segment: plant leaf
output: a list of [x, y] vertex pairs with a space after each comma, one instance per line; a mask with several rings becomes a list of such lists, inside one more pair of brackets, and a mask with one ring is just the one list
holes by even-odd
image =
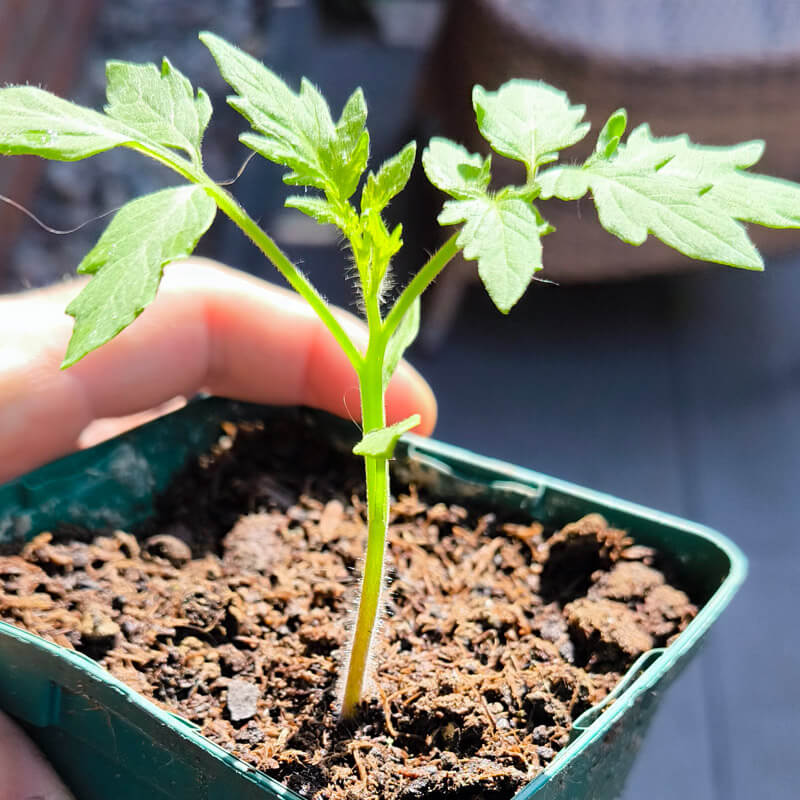
[[368, 162], [370, 138], [366, 128], [367, 108], [362, 88], [358, 88], [349, 98], [336, 125], [336, 135], [330, 146], [330, 152], [325, 154], [330, 165], [336, 182], [339, 186], [339, 194], [342, 199], [350, 198], [357, 188]]
[[212, 112], [210, 101], [204, 90], [199, 89], [196, 97], [191, 82], [164, 57], [160, 71], [154, 64], [136, 64], [119, 61], [109, 61], [106, 68], [108, 102], [104, 109], [107, 115], [124, 123], [150, 140], [164, 146], [183, 150], [197, 163], [201, 162], [201, 141]]
[[[769, 198], [764, 178], [741, 172], [737, 166], [753, 162], [760, 154], [759, 148], [751, 143], [731, 148], [706, 148], [692, 144], [687, 137], [655, 139], [647, 126], [639, 126], [608, 158], [598, 151], [582, 166], [555, 167], [539, 176], [542, 196], [576, 200], [591, 189], [601, 224], [610, 232], [627, 242], [639, 246], [651, 233], [668, 245], [690, 257], [750, 269], [764, 269], [761, 257], [737, 219], [769, 220], [782, 225], [794, 219], [794, 227], [800, 222], [800, 188], [780, 181], [777, 202]], [[742, 198], [738, 192], [747, 191], [753, 182], [753, 197]]]
[[632, 132], [630, 140], [642, 140], [644, 146], [660, 148], [664, 159], [669, 158], [660, 173], [687, 181], [694, 180], [711, 187], [704, 196], [706, 202], [715, 204], [720, 211], [735, 219], [776, 228], [800, 228], [800, 185], [789, 181], [745, 171], [761, 158], [764, 148], [763, 141], [751, 141], [728, 147], [698, 145], [692, 142], [687, 135], [661, 138], [653, 137], [648, 126], [644, 125]]
[[368, 210], [379, 212], [383, 210], [394, 197], [404, 189], [410, 177], [416, 155], [416, 142], [412, 141], [407, 145], [396, 155], [386, 160], [381, 166], [377, 174], [370, 172], [361, 194], [361, 207], [362, 213]]
[[368, 432], [353, 448], [353, 454], [386, 459], [391, 458], [397, 443], [401, 436], [420, 424], [421, 418], [419, 414], [414, 414], [408, 418], [389, 426]]
[[486, 193], [491, 177], [490, 171], [491, 163], [490, 157], [485, 159], [480, 155], [470, 153], [462, 146], [445, 138], [433, 137], [423, 152], [422, 164], [429, 181], [436, 187], [457, 199], [464, 199], [481, 196]]
[[327, 102], [311, 83], [303, 79], [299, 93], [295, 93], [277, 76], [256, 59], [211, 33], [204, 33], [199, 36], [214, 57], [224, 78], [238, 94], [228, 102], [249, 120], [256, 133], [245, 133], [240, 137], [241, 141], [269, 160], [288, 167], [290, 171], [283, 179], [288, 184], [314, 186], [339, 201], [347, 200], [355, 191], [366, 166], [369, 150], [369, 136], [365, 128], [366, 106], [361, 92], [356, 92], [347, 103], [338, 122], [334, 123]]
[[388, 272], [390, 260], [402, 246], [402, 226], [397, 225], [390, 234], [380, 213], [393, 197], [404, 188], [410, 176], [416, 153], [416, 142], [411, 142], [397, 154], [383, 163], [377, 174], [370, 172], [361, 194], [361, 213], [358, 220], [361, 236], [351, 241], [357, 263], [361, 265], [364, 291], [366, 295], [376, 291], [379, 296]]
[[383, 385], [385, 389], [388, 385], [402, 358], [404, 353], [417, 337], [420, 325], [420, 299], [418, 296], [400, 322], [390, 338], [385, 352], [383, 374]]
[[538, 166], [556, 159], [558, 151], [579, 142], [588, 132], [590, 124], [581, 121], [585, 113], [585, 105], [572, 106], [565, 93], [543, 82], [515, 79], [503, 84], [495, 93], [478, 86], [473, 88], [473, 104], [480, 132], [496, 152], [524, 163], [531, 172]]
[[68, 161], [79, 160], [133, 141], [136, 137], [124, 125], [96, 111], [79, 106], [41, 89], [30, 86], [14, 86], [0, 89], [0, 155], [30, 154], [53, 160]]
[[337, 139], [345, 152], [350, 152], [357, 146], [365, 130], [367, 115], [367, 106], [362, 88], [358, 88], [351, 95], [346, 102], [336, 126]]
[[321, 224], [332, 224], [343, 230], [347, 228], [347, 222], [338, 209], [325, 199], [321, 197], [317, 197], [294, 195], [286, 199], [285, 204], [287, 207], [294, 208], [314, 219]]
[[86, 354], [109, 341], [132, 322], [154, 298], [165, 266], [172, 261], [189, 255], [214, 218], [217, 205], [200, 186], [185, 186], [160, 191], [129, 202], [116, 215], [96, 245], [81, 262], [78, 271], [94, 276], [80, 293], [69, 305], [66, 312], [76, 319], [62, 368], [72, 365]]
[[467, 259], [477, 259], [479, 274], [492, 300], [501, 312], [507, 313], [522, 295], [536, 272], [542, 268], [542, 249], [540, 237], [550, 228], [533, 205], [518, 197], [485, 196], [464, 200], [447, 201], [439, 218], [440, 224], [446, 225], [465, 222], [457, 241]]
[[465, 148], [446, 139], [437, 138], [432, 140], [423, 154], [423, 166], [430, 181], [455, 199], [446, 202], [438, 220], [441, 225], [465, 223], [456, 241], [466, 259], [477, 260], [479, 274], [492, 300], [503, 313], [507, 313], [523, 294], [537, 270], [542, 269], [542, 250], [540, 237], [554, 229], [541, 216], [526, 194], [523, 198], [509, 188], [495, 195], [488, 193], [490, 178], [490, 159], [469, 153]]

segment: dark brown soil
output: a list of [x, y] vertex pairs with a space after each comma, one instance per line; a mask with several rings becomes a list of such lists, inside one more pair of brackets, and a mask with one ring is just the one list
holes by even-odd
[[337, 686], [355, 594], [355, 576], [365, 543], [365, 512], [357, 464], [282, 429], [228, 427], [214, 454], [189, 468], [160, 501], [158, 517], [135, 535], [119, 531], [102, 535], [38, 535], [17, 555], [0, 556], [0, 617], [99, 660], [113, 674], [160, 705], [197, 723], [210, 739], [313, 800], [468, 800], [506, 800], [543, 768], [568, 741], [573, 720], [606, 695], [639, 654], [670, 641], [697, 612], [685, 593], [667, 584], [657, 555], [593, 514], [557, 530], [427, 500], [411, 488], [397, 486], [387, 551], [391, 578], [369, 699], [358, 722], [344, 726], [337, 721]]

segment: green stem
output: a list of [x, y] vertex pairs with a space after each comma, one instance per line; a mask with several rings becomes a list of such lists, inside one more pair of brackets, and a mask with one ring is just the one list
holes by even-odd
[[[456, 235], [451, 236], [428, 261], [401, 294], [385, 321], [381, 317], [380, 304], [375, 288], [361, 276], [364, 287], [369, 339], [366, 353], [362, 356], [322, 298], [308, 280], [228, 192], [214, 182], [198, 167], [159, 147], [158, 151], [132, 146], [170, 167], [193, 183], [201, 185], [218, 206], [254, 243], [292, 286], [309, 304], [334, 336], [358, 374], [362, 406], [362, 423], [365, 433], [382, 428], [386, 425], [383, 378], [383, 367], [387, 344], [392, 334], [414, 301], [457, 253]], [[367, 455], [365, 464], [368, 516], [368, 539], [359, 604], [346, 678], [341, 714], [345, 719], [354, 717], [361, 700], [380, 604], [384, 573], [384, 555], [389, 513], [389, 472], [387, 459]], [[367, 268], [359, 265], [360, 274]]]
[[278, 270], [292, 287], [305, 299], [329, 330], [343, 350], [356, 371], [360, 372], [364, 359], [326, 303], [313, 286], [276, 244], [256, 223], [227, 191], [215, 184], [203, 182], [203, 186], [216, 202], [221, 211], [227, 215], [254, 243]]
[[269, 235], [265, 233], [238, 203], [232, 195], [217, 184], [201, 169], [166, 148], [144, 146], [135, 142], [128, 145], [131, 149], [144, 154], [167, 166], [191, 182], [202, 186], [215, 201], [219, 209], [224, 213], [246, 234], [298, 293], [306, 300], [334, 337], [357, 372], [361, 369], [363, 357], [323, 299], [305, 276], [297, 268]]
[[[361, 700], [380, 603], [380, 599], [383, 586], [385, 546], [389, 512], [389, 481], [388, 460], [367, 456], [365, 462], [368, 515], [368, 537], [359, 604], [347, 669], [341, 713], [343, 720], [354, 717]], [[458, 252], [455, 233], [440, 247], [403, 291], [385, 320], [381, 319], [379, 301], [375, 292], [364, 298], [369, 331], [369, 345], [359, 375], [362, 406], [362, 425], [366, 433], [386, 426], [383, 378], [383, 366], [387, 344], [392, 334], [415, 300]]]
[[[359, 604], [345, 681], [341, 715], [345, 720], [353, 717], [361, 700], [378, 613], [383, 585], [384, 556], [389, 510], [389, 472], [387, 459], [366, 456], [365, 467], [368, 514], [368, 537]], [[370, 337], [363, 368], [359, 374], [362, 409], [362, 423], [365, 433], [386, 426], [383, 380], [383, 366], [386, 344], [377, 297], [373, 295], [365, 300]]]
[[173, 170], [192, 183], [203, 184], [210, 182], [210, 178], [198, 167], [168, 148], [156, 145], [146, 146], [139, 142], [133, 141], [124, 146], [155, 160]]
[[388, 339], [402, 320], [414, 302], [452, 259], [457, 253], [459, 249], [456, 243], [458, 233], [451, 235], [431, 257], [405, 288], [394, 304], [384, 323], [385, 334]]

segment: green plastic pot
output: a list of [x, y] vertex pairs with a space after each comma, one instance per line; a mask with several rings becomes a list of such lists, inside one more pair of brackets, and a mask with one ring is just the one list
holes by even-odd
[[[514, 506], [545, 522], [561, 525], [594, 511], [602, 513], [612, 525], [631, 530], [639, 543], [655, 546], [678, 563], [681, 580], [701, 607], [698, 616], [668, 648], [654, 650], [640, 657], [605, 703], [584, 713], [575, 723], [572, 741], [537, 778], [520, 791], [513, 800], [611, 800], [619, 794], [660, 695], [693, 654], [705, 633], [744, 580], [747, 560], [730, 540], [705, 527], [431, 440], [408, 435], [396, 450], [395, 471], [436, 491], [443, 499], [489, 502], [496, 507]], [[0, 707], [20, 720], [80, 800], [273, 800], [298, 796], [205, 739], [194, 725], [159, 708], [124, 685], [84, 655], [60, 647], [0, 621]], [[328, 415], [303, 409], [275, 409], [213, 398], [203, 400], [94, 448], [62, 458], [0, 488], [0, 542], [23, 541], [64, 521], [92, 527], [131, 528], [150, 514], [153, 497], [188, 458], [207, 450], [220, 434], [220, 422], [291, 416], [302, 419], [335, 445], [352, 446], [353, 428]]]

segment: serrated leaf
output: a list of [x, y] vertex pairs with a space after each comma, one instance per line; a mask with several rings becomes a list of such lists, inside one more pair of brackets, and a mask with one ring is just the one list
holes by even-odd
[[30, 154], [53, 160], [70, 161], [79, 160], [133, 141], [135, 137], [126, 127], [100, 113], [67, 101], [39, 88], [28, 86], [14, 86], [0, 89], [0, 155]]
[[344, 107], [339, 120], [336, 125], [336, 133], [331, 145], [332, 150], [328, 161], [334, 166], [334, 178], [340, 185], [340, 197], [347, 199], [354, 193], [366, 168], [369, 157], [370, 136], [366, 129], [367, 107], [362, 88], [358, 88], [350, 97]]
[[[706, 148], [692, 145], [686, 137], [654, 139], [647, 126], [639, 126], [609, 159], [596, 152], [583, 167], [557, 167], [540, 175], [542, 197], [556, 196], [562, 199], [576, 199], [591, 189], [601, 224], [610, 232], [627, 242], [638, 245], [651, 233], [668, 245], [690, 257], [750, 269], [763, 269], [763, 260], [737, 220], [767, 215], [747, 206], [749, 201], [739, 197], [735, 190], [753, 180], [762, 188], [759, 180], [737, 170], [737, 166], [758, 157], [752, 143], [732, 148]], [[799, 196], [788, 189], [784, 211], [800, 211]], [[759, 211], [777, 215], [775, 207], [762, 193], [763, 204]]]
[[488, 187], [491, 177], [490, 169], [491, 163], [490, 158], [484, 158], [478, 154], [471, 153], [462, 146], [446, 138], [433, 137], [423, 152], [422, 161], [424, 170], [430, 182], [439, 189], [458, 199], [465, 199], [484, 195]]
[[415, 414], [406, 419], [386, 427], [368, 432], [353, 448], [353, 453], [357, 455], [388, 459], [392, 457], [397, 443], [401, 436], [420, 424], [421, 418], [419, 414]]
[[390, 338], [385, 352], [383, 374], [383, 383], [384, 389], [387, 387], [407, 348], [411, 345], [418, 335], [420, 324], [420, 298], [417, 297], [399, 324]]
[[368, 131], [364, 130], [351, 151], [346, 151], [338, 140], [334, 140], [328, 147], [323, 149], [323, 162], [327, 164], [326, 169], [333, 186], [337, 187], [337, 193], [340, 199], [347, 200], [354, 194], [360, 182], [368, 163], [370, 150], [370, 137]]
[[284, 205], [298, 210], [322, 224], [332, 224], [343, 230], [346, 229], [347, 223], [345, 219], [334, 206], [325, 199], [320, 197], [315, 197], [294, 195], [287, 198]]
[[351, 95], [345, 105], [336, 126], [337, 139], [341, 144], [345, 152], [351, 151], [357, 144], [365, 130], [367, 115], [367, 106], [362, 88], [358, 88]]
[[774, 228], [800, 228], [800, 187], [797, 183], [768, 176], [743, 172], [737, 172], [723, 180], [714, 184], [708, 192], [708, 200], [715, 203], [730, 216], [739, 220]]
[[203, 135], [212, 113], [210, 101], [204, 90], [199, 89], [196, 96], [190, 81], [165, 58], [160, 71], [154, 64], [137, 64], [119, 61], [109, 61], [106, 68], [108, 102], [104, 108], [107, 115], [127, 125], [152, 141], [164, 146], [183, 150], [198, 164], [201, 160], [200, 150]]
[[777, 228], [800, 228], [800, 187], [797, 183], [746, 171], [761, 158], [764, 148], [764, 141], [751, 141], [732, 146], [706, 146], [693, 143], [686, 135], [674, 137], [653, 137], [647, 125], [642, 125], [631, 134], [631, 140], [641, 141], [643, 147], [650, 146], [660, 149], [663, 159], [668, 159], [659, 172], [664, 175], [671, 176], [687, 181], [696, 181], [710, 187], [705, 197], [706, 202], [713, 203], [723, 212], [734, 219]]
[[439, 217], [439, 223], [445, 225], [465, 222], [457, 241], [467, 259], [478, 260], [479, 274], [492, 300], [501, 312], [507, 313], [523, 294], [537, 270], [542, 269], [542, 248], [540, 239], [548, 225], [530, 203], [515, 197], [486, 196], [476, 198], [448, 201]]
[[319, 115], [319, 108], [315, 107], [314, 96], [305, 86], [304, 99], [294, 92], [278, 77], [256, 59], [213, 34], [203, 33], [199, 37], [211, 52], [224, 78], [238, 94], [228, 99], [229, 103], [249, 120], [258, 134], [243, 134], [242, 141], [268, 159], [289, 167], [291, 171], [286, 179], [293, 179], [302, 184], [324, 189], [326, 180], [319, 157], [318, 141], [330, 139], [335, 128], [329, 112]]
[[524, 163], [531, 172], [539, 165], [555, 160], [558, 151], [579, 142], [589, 130], [589, 124], [581, 121], [585, 113], [585, 105], [572, 106], [565, 93], [543, 82], [515, 79], [504, 84], [494, 93], [476, 85], [473, 91], [473, 105], [480, 132], [496, 152]]
[[66, 312], [76, 319], [62, 368], [72, 365], [88, 353], [106, 343], [131, 323], [154, 298], [165, 266], [171, 261], [190, 255], [200, 238], [213, 221], [217, 205], [202, 188], [193, 185], [163, 190], [129, 202], [116, 215], [98, 242], [81, 263], [78, 271], [94, 276], [80, 293], [69, 305]]
[[416, 157], [416, 142], [412, 141], [397, 154], [384, 162], [376, 174], [370, 172], [362, 192], [361, 201], [361, 208], [362, 212], [369, 210], [379, 212], [383, 210], [394, 197], [404, 189], [410, 177]]
[[303, 79], [299, 93], [295, 93], [282, 80], [259, 61], [213, 34], [204, 33], [199, 37], [211, 52], [224, 78], [238, 94], [228, 102], [249, 120], [256, 133], [247, 133], [240, 136], [241, 141], [266, 158], [291, 169], [283, 180], [289, 184], [315, 187], [342, 201], [347, 200], [355, 191], [366, 166], [369, 150], [369, 137], [365, 128], [366, 106], [361, 92], [355, 93], [347, 103], [339, 121], [335, 125], [326, 101], [311, 83]]

